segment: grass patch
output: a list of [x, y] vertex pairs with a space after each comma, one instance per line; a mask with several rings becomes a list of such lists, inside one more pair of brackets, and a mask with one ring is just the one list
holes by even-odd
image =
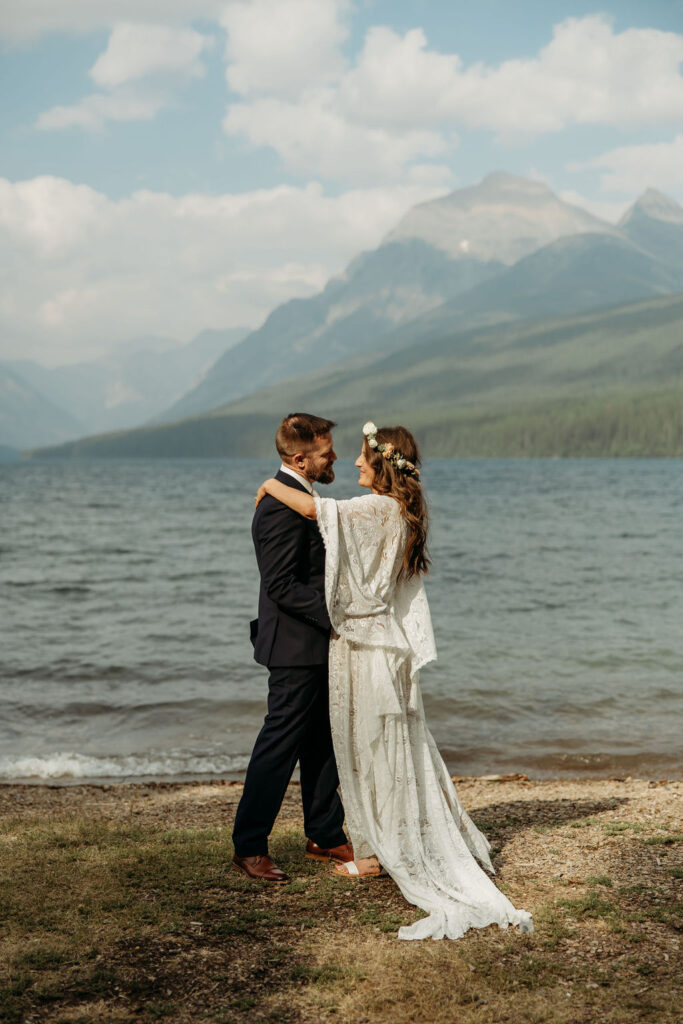
[[574, 899], [562, 899], [557, 901], [557, 905], [567, 910], [571, 917], [578, 919], [599, 918], [607, 918], [615, 916], [619, 910], [616, 904], [603, 898], [595, 891], [590, 891], [587, 895]]
[[[608, 1024], [673, 1024], [678, 1003], [673, 952], [677, 910], [673, 895], [677, 874], [657, 864], [665, 851], [627, 840], [633, 830], [606, 846], [614, 857], [623, 848], [630, 859], [609, 864], [595, 861], [596, 841], [606, 833], [599, 817], [566, 820], [572, 809], [561, 801], [508, 805], [501, 815], [492, 789], [490, 803], [476, 814], [515, 825], [510, 834], [487, 829], [501, 851], [496, 882], [516, 904], [533, 911], [536, 931], [528, 936], [492, 927], [470, 932], [458, 942], [403, 943], [396, 939], [397, 929], [418, 919], [422, 912], [407, 904], [389, 877], [363, 883], [330, 877], [329, 866], [306, 860], [298, 806], [273, 832], [271, 853], [292, 879], [282, 887], [255, 885], [230, 868], [229, 825], [208, 823], [168, 827], [169, 818], [99, 820], [92, 814], [15, 815], [7, 826], [0, 865], [0, 903], [5, 927], [0, 939], [0, 1018], [3, 1024], [46, 1021], [62, 1024], [124, 1024], [164, 1021], [174, 1024], [360, 1024], [452, 1023], [567, 1024], [595, 1019]], [[565, 825], [578, 828], [563, 834], [563, 851], [588, 888], [570, 891], [555, 876], [557, 854], [548, 845], [547, 829]], [[520, 848], [533, 868], [522, 877], [514, 872]], [[600, 811], [600, 804], [586, 801], [575, 811]], [[646, 985], [650, 1008], [644, 1010], [641, 996]], [[582, 864], [583, 845], [593, 853]], [[529, 893], [520, 895], [529, 875]]]
[[610, 834], [616, 834], [626, 832], [640, 833], [646, 831], [651, 830], [654, 826], [640, 822], [628, 821], [609, 821], [607, 822], [601, 822], [600, 826], [605, 833]]
[[52, 949], [36, 948], [20, 954], [15, 958], [15, 965], [18, 967], [26, 967], [35, 970], [39, 970], [54, 969], [62, 965], [71, 961], [71, 957], [65, 953]]
[[405, 923], [403, 916], [395, 913], [388, 912], [376, 907], [371, 907], [356, 915], [356, 921], [360, 924], [364, 924], [371, 925], [380, 931], [385, 933], [396, 932], [401, 925]]

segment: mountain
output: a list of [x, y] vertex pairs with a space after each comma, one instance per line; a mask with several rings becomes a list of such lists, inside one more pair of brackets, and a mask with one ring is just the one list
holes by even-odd
[[[182, 346], [172, 339], [152, 337], [133, 339], [116, 347], [113, 351], [96, 360], [48, 368], [29, 361], [15, 361], [9, 365], [29, 384], [71, 414], [81, 425], [77, 433], [86, 434], [140, 425], [174, 401], [206, 373], [221, 354], [243, 338], [247, 331], [243, 327], [223, 330], [204, 330], [188, 343]], [[36, 443], [33, 438], [25, 442], [26, 446]]]
[[0, 462], [10, 462], [19, 461], [21, 456], [19, 450], [5, 445], [0, 444]]
[[86, 431], [84, 425], [50, 400], [27, 381], [9, 364], [0, 362], [0, 445], [18, 449], [38, 445], [52, 444], [81, 435]]
[[[544, 184], [497, 172], [478, 184], [413, 208], [377, 249], [354, 259], [342, 276], [332, 279], [321, 293], [308, 299], [295, 300], [278, 307], [259, 328], [217, 362], [203, 381], [156, 420], [163, 423], [203, 412], [270, 383], [326, 366], [375, 347], [391, 348], [394, 333], [403, 325], [486, 282], [492, 282], [513, 263], [553, 241], [579, 232], [610, 236], [618, 234], [613, 226], [557, 198]], [[527, 308], [523, 315], [533, 315], [533, 308]]]
[[538, 249], [562, 237], [589, 232], [602, 234], [617, 233], [614, 227], [584, 210], [561, 200], [545, 185], [539, 182], [500, 172], [489, 174], [480, 184], [460, 189], [445, 197], [420, 204], [408, 212], [387, 238], [388, 242], [418, 239], [458, 259], [474, 257], [485, 262], [497, 261], [509, 266]]
[[373, 252], [363, 254], [352, 261], [343, 276], [331, 280], [320, 294], [311, 298], [292, 300], [276, 308], [261, 327], [219, 360], [201, 383], [168, 409], [156, 421], [163, 422], [202, 412], [257, 388], [298, 373], [305, 373], [362, 351], [399, 324], [410, 320], [418, 313], [439, 306], [447, 299], [494, 275], [503, 265], [497, 262], [483, 262], [475, 258], [454, 260], [444, 253], [416, 239], [384, 244]]
[[683, 208], [671, 198], [654, 189], [648, 189], [624, 215], [619, 224], [620, 231], [633, 242], [652, 255], [671, 266], [683, 269]]
[[662, 262], [625, 238], [615, 234], [590, 233], [563, 238], [536, 251], [482, 284], [395, 330], [391, 336], [380, 339], [380, 349], [394, 350], [413, 344], [422, 344], [430, 338], [470, 327], [491, 325], [529, 319], [536, 318], [576, 313], [625, 303], [634, 298], [674, 294], [683, 290], [683, 272]]
[[412, 344], [390, 354], [366, 352], [352, 360], [276, 384], [205, 415], [173, 423], [84, 440], [35, 453], [37, 457], [231, 456], [265, 456], [272, 454], [274, 432], [282, 413], [299, 406], [334, 418], [340, 425], [335, 432], [340, 453], [352, 455], [360, 442], [360, 425], [366, 420], [402, 422], [415, 429], [428, 457], [456, 455], [683, 455], [683, 295], [675, 295], [567, 317], [460, 330], [445, 330], [428, 338], [415, 337]]
[[592, 233], [565, 237], [534, 252], [494, 278], [469, 290], [465, 295], [444, 305], [437, 314], [441, 322], [457, 317], [461, 323], [481, 323], [529, 317], [531, 309], [534, 316], [564, 315], [627, 302], [635, 297], [653, 297], [683, 291], [683, 270], [672, 267], [644, 251], [634, 243], [617, 235]]
[[[438, 422], [444, 423], [448, 450], [459, 451], [462, 438], [469, 437], [475, 449], [483, 437], [481, 423], [469, 432], [457, 417], [480, 411], [485, 421], [495, 425], [512, 402], [512, 437], [535, 412], [537, 402], [563, 403], [558, 422], [565, 422], [573, 402], [580, 402], [579, 419], [585, 416], [586, 403], [609, 394], [622, 410], [651, 390], [653, 407], [645, 417], [635, 447], [675, 447], [676, 397], [668, 425], [662, 420], [666, 387], [680, 388], [682, 323], [676, 293], [683, 291], [683, 263], [679, 263], [676, 244], [683, 221], [683, 208], [650, 189], [614, 227], [559, 199], [542, 184], [496, 173], [475, 186], [413, 208], [376, 250], [360, 255], [316, 297], [291, 301], [273, 311], [263, 325], [218, 359], [201, 381], [144, 431], [124, 432], [65, 447], [60, 454], [215, 455], [259, 454], [270, 450], [273, 425], [288, 408], [305, 404], [350, 421], [377, 400], [388, 416], [397, 401], [432, 438]], [[628, 416], [625, 411], [613, 433], [618, 450]], [[658, 441], [648, 440], [654, 422], [661, 428]], [[503, 443], [494, 426], [491, 451]], [[458, 420], [463, 432], [456, 437], [448, 426]], [[405, 380], [395, 376], [401, 367], [407, 367]], [[547, 438], [557, 437], [545, 424]], [[558, 348], [557, 337], [570, 339]], [[657, 298], [674, 295], [670, 303]]]

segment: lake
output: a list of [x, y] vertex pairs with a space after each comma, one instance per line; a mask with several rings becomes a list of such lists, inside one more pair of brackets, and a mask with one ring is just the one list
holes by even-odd
[[[257, 484], [277, 468], [276, 460], [204, 460], [20, 462], [0, 464], [0, 781], [65, 781], [241, 776], [265, 712], [266, 671], [252, 661], [248, 624], [256, 611], [258, 576], [249, 532]], [[431, 507], [431, 572], [426, 581], [440, 659], [421, 673], [428, 722], [451, 770], [458, 775], [518, 771], [535, 777], [614, 774], [663, 777], [680, 774], [683, 700], [683, 460], [433, 460], [422, 472]], [[339, 460], [335, 485], [320, 492], [337, 498], [361, 493], [352, 461]]]

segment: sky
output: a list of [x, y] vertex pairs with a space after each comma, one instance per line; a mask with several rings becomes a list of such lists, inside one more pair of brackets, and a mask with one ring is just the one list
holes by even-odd
[[316, 293], [360, 251], [375, 248], [409, 208], [502, 170], [543, 181], [560, 196], [614, 222], [648, 186], [683, 202], [683, 0], [607, 0], [602, 4], [546, 0], [236, 0], [23, 0], [0, 7], [0, 359], [29, 359], [48, 365], [95, 359], [119, 344], [145, 345], [149, 336], [184, 344], [204, 328], [257, 327], [276, 305]]

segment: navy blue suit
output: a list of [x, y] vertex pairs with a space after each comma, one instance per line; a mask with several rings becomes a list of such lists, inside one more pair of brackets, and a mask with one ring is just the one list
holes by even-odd
[[[333, 847], [347, 842], [343, 829], [343, 810], [337, 790], [338, 778], [330, 730], [328, 703], [328, 655], [330, 624], [324, 596], [324, 545], [316, 523], [301, 516], [268, 495], [261, 501], [253, 517], [252, 534], [261, 580], [257, 621], [250, 623], [255, 660], [269, 668], [268, 712], [253, 750], [235, 820], [233, 835], [236, 855], [244, 857], [268, 853], [268, 840], [295, 766], [299, 761], [305, 834], [321, 847]], [[276, 478], [284, 484], [305, 491], [305, 487], [288, 474], [279, 472]]]

